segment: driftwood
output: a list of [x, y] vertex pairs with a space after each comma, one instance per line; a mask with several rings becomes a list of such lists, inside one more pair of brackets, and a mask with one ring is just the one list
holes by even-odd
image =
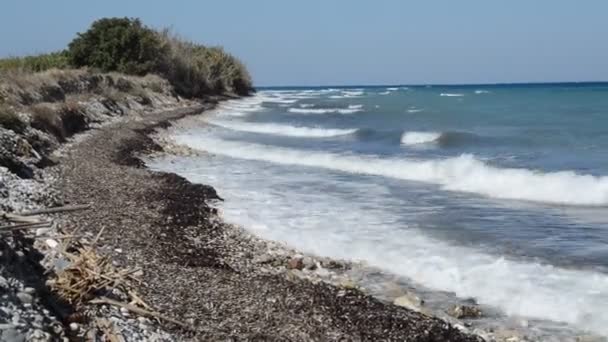
[[86, 204], [82, 205], [77, 205], [65, 206], [49, 208], [33, 210], [20, 213], [16, 215], [23, 216], [31, 216], [41, 214], [47, 214], [61, 212], [73, 211], [89, 209], [92, 206], [89, 204]]
[[29, 229], [42, 228], [51, 226], [52, 222], [53, 221], [40, 221], [42, 222], [30, 223], [23, 223], [19, 224], [9, 225], [0, 226], [0, 233], [7, 232], [9, 232], [17, 230]]
[[143, 309], [130, 304], [125, 303], [113, 300], [106, 297], [100, 297], [102, 298], [90, 300], [90, 303], [95, 304], [101, 304], [112, 305], [124, 308], [134, 313], [146, 316], [157, 318], [177, 325], [189, 330], [194, 330], [194, 328], [184, 323], [174, 319], [166, 316], [158, 312], [155, 312]]
[[6, 220], [14, 222], [27, 223], [36, 223], [41, 221], [41, 218], [37, 216], [24, 216], [11, 213], [4, 213], [3, 216]]

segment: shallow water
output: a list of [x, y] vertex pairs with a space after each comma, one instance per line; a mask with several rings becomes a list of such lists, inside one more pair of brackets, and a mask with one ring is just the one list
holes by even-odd
[[201, 118], [201, 124], [172, 132], [176, 142], [211, 153], [197, 157], [156, 160], [151, 166], [185, 175], [190, 180], [213, 185], [226, 200], [221, 206], [225, 218], [267, 238], [283, 241], [297, 248], [321, 255], [358, 260], [430, 290], [445, 291], [461, 298], [472, 298], [510, 317], [530, 319], [548, 334], [569, 334], [573, 328], [608, 336], [608, 189], [608, 84], [580, 85], [552, 85], [505, 86], [272, 89], [260, 91], [255, 97], [224, 103], [212, 114]]

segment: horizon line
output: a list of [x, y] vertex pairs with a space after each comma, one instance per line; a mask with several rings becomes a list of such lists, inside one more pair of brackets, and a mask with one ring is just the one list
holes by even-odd
[[428, 83], [406, 84], [329, 84], [325, 85], [321, 84], [317, 85], [259, 85], [261, 86], [254, 85], [255, 89], [262, 88], [343, 88], [366, 87], [427, 87], [431, 86], [440, 87], [450, 87], [465, 86], [469, 87], [476, 86], [511, 86], [534, 85], [569, 85], [567, 84], [579, 85], [608, 84], [608, 80], [602, 81], [534, 81], [528, 82], [524, 81], [510, 82], [482, 83]]

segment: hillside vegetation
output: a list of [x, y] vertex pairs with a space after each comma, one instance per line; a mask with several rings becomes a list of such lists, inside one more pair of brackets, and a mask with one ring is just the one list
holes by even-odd
[[207, 95], [230, 93], [238, 95], [247, 95], [253, 90], [251, 77], [243, 64], [235, 57], [218, 47], [209, 47], [181, 39], [165, 30], [161, 31], [154, 30], [144, 25], [139, 19], [127, 18], [106, 18], [94, 21], [89, 29], [75, 37], [64, 51], [31, 56], [0, 59], [0, 71], [39, 72], [55, 68], [60, 69], [81, 68], [85, 67], [103, 72], [115, 72], [141, 76], [152, 73], [165, 78], [172, 84], [179, 95], [190, 98], [201, 98]]
[[142, 24], [140, 20], [128, 18], [106, 18], [95, 21], [87, 31], [77, 34], [65, 50], [41, 55], [0, 59], [0, 164], [21, 177], [32, 178], [31, 164], [42, 162], [46, 155], [71, 136], [90, 127], [127, 114], [144, 115], [148, 112], [196, 104], [201, 101], [214, 101], [219, 97], [245, 96], [253, 92], [252, 81], [244, 65], [235, 57], [218, 47], [209, 47], [179, 38], [167, 30], [161, 31], [154, 30]]

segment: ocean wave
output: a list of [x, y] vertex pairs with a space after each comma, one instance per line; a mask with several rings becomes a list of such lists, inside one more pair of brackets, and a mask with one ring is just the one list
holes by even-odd
[[490, 91], [484, 90], [475, 90], [475, 92], [473, 93], [478, 94], [485, 94], [490, 93]]
[[391, 91], [383, 91], [385, 92], [380, 92], [377, 94], [382, 95], [387, 95], [391, 94]]
[[451, 131], [443, 132], [430, 132], [406, 131], [401, 136], [401, 144], [413, 146], [420, 145], [429, 145], [431, 144], [446, 148], [472, 144], [476, 143], [483, 142], [484, 138], [472, 133], [466, 132]]
[[424, 109], [419, 109], [411, 108], [413, 109], [408, 109], [407, 112], [410, 113], [416, 113], [424, 111], [422, 110]]
[[256, 144], [247, 144], [197, 136], [177, 135], [176, 141], [191, 147], [230, 157], [253, 160], [261, 160], [281, 164], [296, 165], [329, 169], [353, 173], [377, 175], [399, 179], [439, 184], [443, 190], [473, 193], [494, 198], [572, 205], [597, 206], [608, 206], [608, 177], [577, 174], [572, 171], [549, 172], [545, 173], [528, 169], [502, 168], [489, 165], [471, 155], [466, 154], [456, 157], [438, 160], [419, 160], [379, 158], [375, 156], [350, 156], [331, 153], [302, 151]]
[[389, 87], [385, 89], [388, 91], [396, 91], [400, 89], [401, 88], [395, 87]]
[[426, 144], [431, 143], [437, 141], [441, 137], [441, 133], [435, 132], [420, 132], [413, 131], [409, 132], [404, 132], [401, 138], [401, 143], [405, 145], [413, 145]]
[[288, 111], [292, 113], [305, 114], [328, 114], [332, 113], [347, 114], [351, 114], [362, 111], [360, 108], [352, 108], [347, 108], [289, 108]]
[[445, 97], [461, 97], [465, 96], [464, 94], [458, 93], [441, 93], [440, 96]]
[[296, 137], [307, 137], [316, 138], [340, 136], [355, 133], [358, 129], [336, 129], [312, 127], [294, 126], [278, 124], [245, 122], [241, 121], [233, 121], [211, 120], [211, 124], [232, 130], [246, 132]]
[[304, 108], [311, 108], [315, 106], [314, 104], [299, 104], [299, 107]]

